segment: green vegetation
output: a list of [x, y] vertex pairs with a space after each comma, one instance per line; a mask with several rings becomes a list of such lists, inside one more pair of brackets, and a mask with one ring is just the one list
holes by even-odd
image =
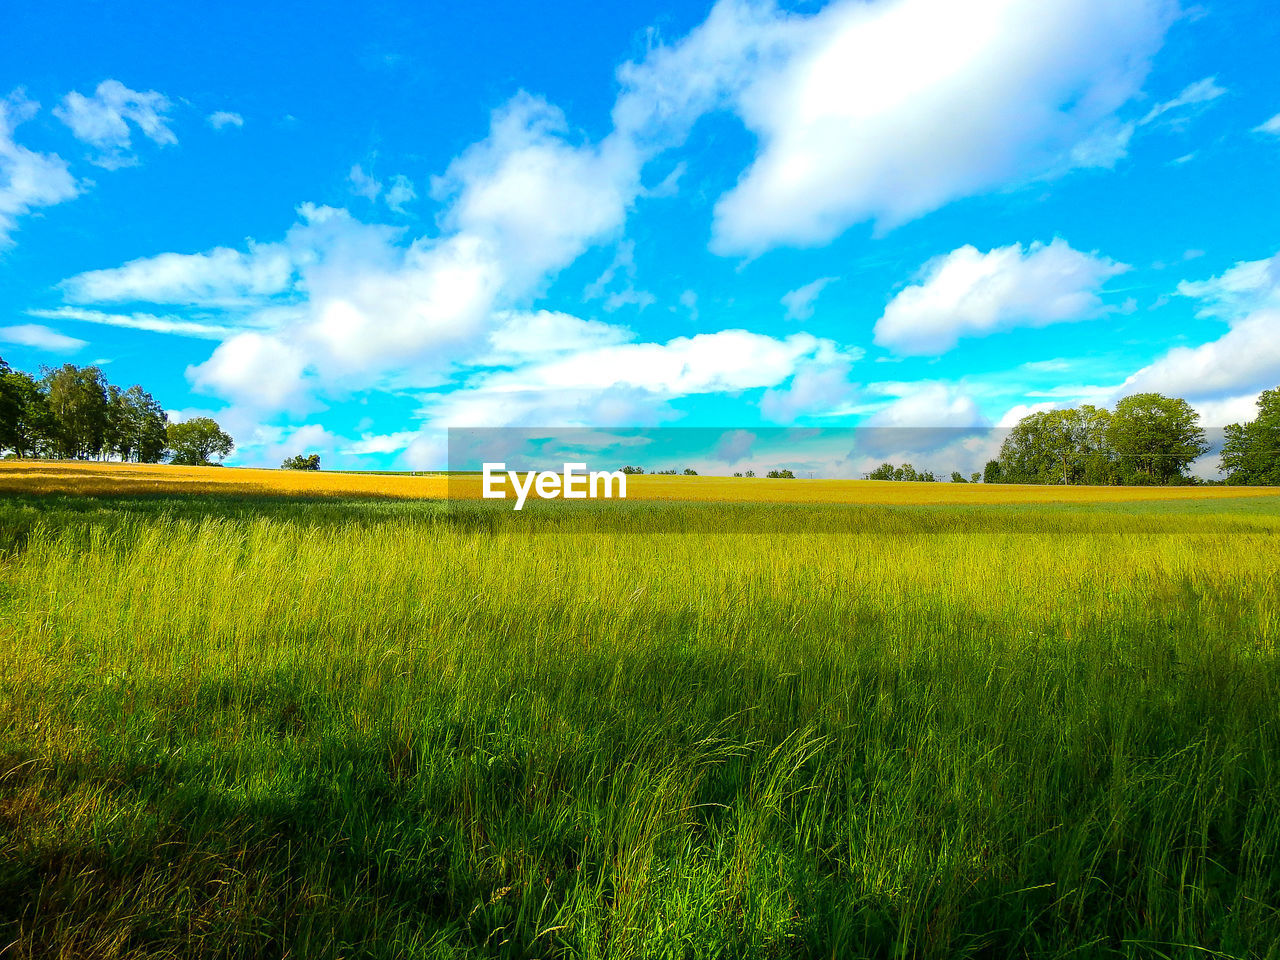
[[1280, 387], [1273, 390], [1263, 391], [1257, 402], [1258, 414], [1254, 421], [1228, 426], [1222, 457], [1223, 468], [1228, 474], [1228, 483], [1248, 485], [1280, 485]]
[[208, 417], [182, 424], [169, 423], [165, 410], [139, 384], [124, 390], [109, 383], [98, 366], [77, 367], [69, 363], [56, 368], [46, 368], [40, 378], [13, 369], [0, 357], [0, 453], [7, 451], [14, 456], [77, 460], [113, 459], [127, 462], [158, 463], [170, 456], [172, 463], [192, 466], [206, 465], [229, 454], [235, 443]]
[[1162, 484], [1192, 482], [1186, 473], [1191, 463], [1210, 449], [1196, 412], [1185, 400], [1145, 392], [1121, 399], [1113, 412], [1087, 404], [1077, 408], [1042, 411], [1025, 416], [1011, 429], [1002, 446], [996, 472], [1000, 483]]
[[[872, 480], [883, 480], [905, 482], [937, 482], [937, 478], [932, 471], [918, 471], [909, 462], [896, 467], [891, 463], [885, 462], [865, 475], [865, 479]], [[960, 474], [953, 471], [952, 476], [953, 482]]]
[[[1079, 507], [898, 508], [535, 504], [518, 516], [472, 504], [291, 499], [10, 497], [0, 502], [0, 937], [12, 957], [1097, 957], [1280, 957], [1280, 665], [1277, 661], [1280, 498]], [[791, 517], [774, 535], [633, 533], [633, 529], [748, 529], [754, 517]], [[601, 533], [601, 510], [623, 520]]]
[[299, 454], [285, 459], [281, 465], [281, 469], [292, 470], [317, 471], [321, 470], [321, 458], [319, 454], [315, 453], [308, 455]]

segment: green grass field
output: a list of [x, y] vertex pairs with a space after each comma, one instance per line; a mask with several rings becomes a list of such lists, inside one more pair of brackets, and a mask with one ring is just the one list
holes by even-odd
[[1280, 498], [1052, 507], [794, 507], [781, 524], [768, 506], [618, 504], [611, 519], [546, 503], [515, 518], [435, 502], [167, 496], [105, 498], [10, 495], [0, 504], [0, 957], [1193, 957], [1280, 958]]

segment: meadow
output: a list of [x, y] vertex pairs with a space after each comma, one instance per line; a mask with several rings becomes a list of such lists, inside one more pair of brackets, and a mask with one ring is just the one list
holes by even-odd
[[440, 500], [442, 479], [218, 470], [0, 467], [0, 955], [7, 957], [1280, 957], [1280, 496], [1244, 488], [1045, 488], [646, 478], [636, 504], [539, 504], [518, 516]]

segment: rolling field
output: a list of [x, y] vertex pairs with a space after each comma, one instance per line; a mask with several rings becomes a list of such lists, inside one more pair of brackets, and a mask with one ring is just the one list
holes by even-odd
[[[548, 504], [500, 522], [477, 506], [442, 504], [443, 478], [4, 463], [0, 468], [0, 957], [1280, 957], [1280, 499], [1274, 491], [1243, 488], [1064, 488], [642, 477], [628, 491], [640, 504]], [[767, 499], [791, 499], [795, 527], [741, 533], [777, 514]], [[672, 532], [686, 516], [698, 516], [698, 536]], [[616, 527], [600, 519], [618, 508], [637, 522]]]
[[[0, 461], [0, 493], [53, 493], [98, 495], [175, 493], [180, 494], [275, 495], [397, 498], [401, 499], [480, 498], [481, 482], [479, 475], [462, 476], [290, 471], [242, 468], [190, 467], [144, 464]], [[914, 504], [960, 505], [1140, 502], [1178, 500], [1214, 500], [1276, 496], [1270, 487], [1055, 486], [999, 484], [900, 483], [887, 481], [738, 478], [702, 476], [689, 477], [646, 474], [628, 477], [628, 499], [668, 501], [903, 505]]]

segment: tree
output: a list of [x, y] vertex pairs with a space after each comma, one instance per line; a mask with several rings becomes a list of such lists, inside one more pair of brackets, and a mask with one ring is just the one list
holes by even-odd
[[951, 476], [951, 482], [958, 483], [965, 483], [969, 482], [965, 476], [958, 471], [952, 471]]
[[621, 468], [621, 472], [625, 475], [637, 475], [644, 474], [645, 470], [641, 467], [628, 465]]
[[176, 465], [195, 466], [213, 465], [212, 458], [216, 456], [219, 462], [234, 449], [234, 440], [221, 429], [215, 421], [205, 416], [178, 423], [169, 423], [167, 429], [167, 444], [171, 452], [171, 462]]
[[756, 475], [754, 470], [746, 470], [744, 476], [747, 478], [755, 478]]
[[683, 471], [683, 475], [688, 476], [698, 476], [697, 472], [691, 468], [685, 468]]
[[1002, 468], [999, 460], [994, 459], [988, 461], [985, 466], [982, 476], [982, 483], [1002, 483]]
[[50, 426], [47, 402], [39, 384], [27, 373], [13, 369], [0, 357], [0, 450], [9, 450], [19, 457], [38, 454], [45, 445]]
[[766, 475], [767, 478], [782, 479], [794, 479], [794, 473], [788, 469], [783, 469], [779, 470], [770, 470]]
[[281, 465], [281, 469], [293, 470], [320, 471], [320, 455], [315, 453], [305, 456], [301, 454], [285, 459]]
[[867, 474], [866, 478], [870, 480], [895, 480], [895, 472], [894, 467], [891, 463], [885, 462]]
[[1244, 424], [1232, 424], [1225, 428], [1225, 442], [1221, 457], [1221, 469], [1227, 473], [1226, 483], [1236, 485], [1280, 485], [1280, 387], [1262, 392], [1257, 401], [1258, 413], [1254, 420]]
[[107, 446], [123, 461], [155, 463], [162, 459], [167, 441], [167, 417], [163, 409], [148, 392], [136, 385], [124, 392], [114, 386], [108, 386], [108, 415]]
[[981, 482], [982, 478], [982, 474], [976, 471], [971, 474], [969, 479], [971, 483], [977, 483]]
[[1126, 397], [1117, 403], [1106, 430], [1107, 441], [1119, 460], [1119, 470], [1132, 482], [1168, 483], [1172, 479], [1181, 478], [1190, 464], [1209, 449], [1197, 412], [1183, 399], [1166, 397], [1157, 393], [1143, 393]]
[[1107, 449], [1106, 433], [1111, 415], [1103, 409], [1085, 405], [1079, 408], [1039, 411], [1022, 418], [1010, 431], [1002, 445], [999, 460], [999, 472], [1005, 482], [1050, 484], [1055, 483], [1106, 482], [1103, 478], [1110, 473], [1110, 456]]
[[107, 384], [100, 368], [93, 366], [80, 368], [68, 363], [59, 368], [46, 371], [43, 384], [51, 420], [51, 445], [58, 456], [76, 459], [99, 457], [103, 454], [108, 428], [108, 403]]

